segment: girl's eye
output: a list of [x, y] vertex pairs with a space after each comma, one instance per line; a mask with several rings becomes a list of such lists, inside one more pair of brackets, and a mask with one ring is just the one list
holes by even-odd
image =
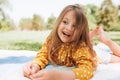
[[68, 24], [68, 22], [67, 21], [63, 21], [64, 24]]

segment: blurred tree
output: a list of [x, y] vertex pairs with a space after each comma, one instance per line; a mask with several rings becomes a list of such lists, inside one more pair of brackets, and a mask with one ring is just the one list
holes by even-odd
[[54, 24], [56, 20], [56, 17], [53, 15], [51, 15], [48, 19], [46, 24], [46, 28], [49, 29], [53, 29]]
[[2, 29], [3, 24], [2, 23], [5, 18], [5, 15], [3, 10], [3, 6], [5, 6], [7, 2], [7, 0], [0, 0], [0, 29]]
[[88, 13], [94, 16], [98, 13], [99, 8], [95, 5], [91, 4], [89, 4], [85, 6], [87, 10], [87, 14]]
[[20, 30], [32, 30], [32, 19], [28, 18], [23, 18], [25, 19], [21, 19], [19, 25]]
[[96, 6], [92, 4], [89, 4], [85, 6], [84, 7], [87, 13], [88, 22], [90, 27], [90, 30], [94, 29], [96, 26], [96, 18], [95, 17], [98, 13], [99, 8]]
[[119, 23], [120, 21], [120, 5], [118, 6], [119, 12]]
[[97, 23], [96, 21], [97, 25], [103, 25], [105, 30], [108, 31], [113, 30], [111, 29], [115, 28], [116, 24], [117, 26], [118, 20], [118, 7], [114, 6], [111, 0], [104, 0], [99, 11], [97, 17], [96, 15], [96, 19]]
[[5, 18], [1, 20], [0, 23], [0, 30], [5, 31], [15, 30], [15, 24], [11, 21], [9, 21]]
[[7, 17], [5, 17], [4, 7], [7, 7], [9, 3], [8, 2], [7, 0], [0, 0], [0, 20]]
[[33, 14], [32, 25], [32, 30], [43, 30], [45, 27], [45, 23], [41, 16], [35, 14], [34, 16]]
[[35, 16], [34, 14], [32, 20], [31, 18], [27, 18], [21, 19], [19, 26], [20, 30], [31, 30], [29, 31], [33, 30], [37, 31], [38, 30], [43, 30], [45, 26], [43, 25], [45, 25], [44, 21], [40, 16], [35, 14]]
[[5, 12], [4, 9], [6, 8], [10, 8], [10, 2], [9, 4], [8, 0], [0, 0], [0, 30], [8, 31], [9, 30], [14, 30], [15, 29], [15, 25], [9, 17]]

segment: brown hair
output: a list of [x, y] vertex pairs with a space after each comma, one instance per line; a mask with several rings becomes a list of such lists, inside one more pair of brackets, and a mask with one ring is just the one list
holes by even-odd
[[78, 27], [80, 27], [79, 31], [78, 38], [75, 43], [76, 48], [78, 46], [80, 45], [76, 45], [82, 42], [86, 42], [85, 43], [89, 48], [90, 52], [94, 59], [95, 55], [96, 56], [94, 52], [91, 44], [89, 38], [89, 30], [88, 23], [87, 19], [85, 15], [86, 15], [84, 9], [82, 8], [77, 4], [74, 5], [69, 5], [63, 9], [63, 10], [57, 19], [55, 24], [54, 27], [54, 28], [50, 34], [47, 39], [48, 45], [48, 57], [50, 61], [51, 62], [56, 64], [58, 63], [57, 60], [58, 54], [58, 50], [62, 47], [60, 46], [63, 42], [59, 39], [58, 32], [57, 34], [58, 27], [61, 22], [63, 18], [66, 13], [72, 10], [75, 11], [76, 15], [76, 23]]

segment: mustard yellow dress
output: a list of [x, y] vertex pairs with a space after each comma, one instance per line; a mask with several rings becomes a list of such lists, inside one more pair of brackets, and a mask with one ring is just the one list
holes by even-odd
[[[88, 49], [90, 49], [84, 44], [86, 43], [83, 43], [79, 45], [83, 45], [85, 47], [80, 47], [76, 50], [77, 49], [72, 48], [72, 54], [71, 54], [73, 60], [75, 64], [75, 68], [71, 70], [75, 73], [76, 76], [76, 79], [83, 80], [89, 80], [93, 75], [94, 70], [93, 69], [93, 65], [92, 56], [90, 54]], [[49, 61], [48, 59], [47, 48], [47, 44], [44, 44], [40, 50], [36, 57], [33, 61], [35, 63], [39, 64], [39, 65], [42, 69], [45, 68]], [[66, 62], [66, 57], [69, 56], [70, 56], [70, 54], [69, 54], [71, 50], [71, 48], [69, 48], [73, 45], [68, 44], [64, 44], [62, 45], [61, 46], [61, 47], [58, 52], [58, 59], [61, 64], [65, 62], [64, 66], [65, 65], [66, 66], [70, 64], [71, 64], [69, 60], [67, 61]]]

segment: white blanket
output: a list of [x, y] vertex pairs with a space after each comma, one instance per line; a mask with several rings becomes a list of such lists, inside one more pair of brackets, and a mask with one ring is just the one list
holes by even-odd
[[[37, 52], [31, 51], [18, 51], [6, 50], [8, 51], [4, 50], [0, 50], [0, 80], [29, 80], [29, 79], [24, 77], [22, 73], [22, 66], [27, 62], [32, 60], [35, 56]], [[120, 80], [120, 63], [115, 63], [113, 64], [99, 64], [97, 68], [97, 72], [96, 70], [94, 77], [90, 80]], [[55, 67], [59, 69], [60, 69], [65, 67]], [[48, 68], [52, 68], [50, 65]]]

